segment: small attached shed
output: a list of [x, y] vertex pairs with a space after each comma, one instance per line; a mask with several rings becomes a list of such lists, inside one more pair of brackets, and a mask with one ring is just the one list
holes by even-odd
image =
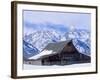
[[42, 65], [41, 59], [34, 60], [32, 59], [27, 59], [29, 60], [24, 60], [24, 64], [37, 65]]

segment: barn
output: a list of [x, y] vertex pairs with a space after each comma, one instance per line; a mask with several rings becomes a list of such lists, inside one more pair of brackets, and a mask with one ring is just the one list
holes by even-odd
[[36, 65], [66, 65], [80, 63], [87, 63], [91, 61], [91, 60], [90, 56], [84, 55], [86, 54], [81, 53], [77, 50], [73, 44], [72, 40], [67, 40], [65, 41], [53, 43], [50, 43], [44, 48], [42, 52], [36, 55], [29, 58], [29, 61], [31, 61], [31, 64]]

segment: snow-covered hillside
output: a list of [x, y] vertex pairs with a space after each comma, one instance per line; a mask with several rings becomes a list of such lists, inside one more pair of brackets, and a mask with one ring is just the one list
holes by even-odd
[[85, 41], [89, 39], [90, 39], [90, 32], [86, 30], [82, 30], [84, 29], [80, 30], [82, 29], [76, 29], [66, 32], [66, 35], [65, 33], [66, 38], [73, 39], [78, 39], [84, 42]]
[[72, 40], [75, 47], [79, 52], [85, 55], [90, 56], [90, 46], [89, 46], [84, 42], [81, 41], [77, 39], [74, 39]]
[[24, 59], [28, 59], [30, 57], [35, 55], [39, 53], [39, 50], [31, 44], [30, 44], [27, 42], [23, 40], [23, 47]]
[[61, 37], [58, 33], [52, 30], [53, 31], [49, 30], [42, 30], [40, 31], [41, 30], [37, 31], [29, 35], [26, 35], [24, 38], [24, 40], [36, 47], [39, 51], [43, 51], [41, 50], [49, 43], [56, 42], [60, 41]]

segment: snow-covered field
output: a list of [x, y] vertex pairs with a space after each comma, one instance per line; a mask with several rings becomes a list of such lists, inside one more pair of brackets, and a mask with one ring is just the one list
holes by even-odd
[[47, 66], [35, 65], [23, 64], [23, 69], [26, 70], [39, 69], [47, 69], [50, 68], [48, 69], [52, 68], [50, 69], [59, 68], [71, 68], [75, 67], [73, 68], [78, 67], [87, 67], [91, 66], [91, 63], [84, 63], [80, 64], [75, 64], [69, 65], [59, 66], [57, 65]]

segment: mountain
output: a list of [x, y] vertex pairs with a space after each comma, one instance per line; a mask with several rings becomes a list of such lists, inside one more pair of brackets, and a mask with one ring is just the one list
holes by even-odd
[[[58, 33], [56, 30], [50, 29], [51, 30], [47, 29], [44, 29], [40, 30], [36, 30], [33, 32], [27, 35], [26, 33], [23, 39], [24, 41], [23, 40], [24, 49], [24, 53], [25, 57], [30, 57], [35, 55], [39, 53], [50, 43], [52, 43], [64, 41], [71, 39], [72, 40], [74, 45], [76, 48], [80, 53], [84, 53], [84, 54], [89, 56], [90, 54], [90, 46], [91, 48], [90, 44], [91, 40], [90, 39], [90, 32], [86, 30], [82, 29], [72, 29], [66, 30], [66, 34], [65, 32], [61, 34], [62, 33]], [[49, 27], [51, 26], [50, 24]]]
[[57, 42], [60, 41], [61, 37], [56, 31], [52, 30], [40, 30], [38, 31], [37, 31], [31, 34], [25, 36], [24, 39], [24, 40], [33, 45], [40, 51], [44, 50], [42, 49], [45, 48], [45, 46], [49, 43]]
[[35, 55], [39, 53], [39, 50], [31, 44], [30, 44], [27, 42], [23, 40], [23, 49], [24, 55], [24, 59], [28, 59], [30, 57]]
[[90, 46], [90, 41], [91, 43], [90, 36], [90, 32], [86, 30], [82, 29], [73, 29], [75, 30], [71, 30], [65, 33], [66, 40], [67, 39], [73, 39], [71, 40], [76, 39], [77, 39], [83, 42], [89, 46]]
[[90, 56], [90, 46], [89, 46], [85, 43], [77, 39], [74, 39], [72, 40], [75, 47], [79, 52], [85, 55]]
[[89, 38], [90, 38], [90, 32], [86, 30], [82, 29], [76, 29], [66, 32], [65, 36], [67, 37], [65, 38], [77, 39], [75, 38], [79, 39], [83, 39], [85, 40]]

